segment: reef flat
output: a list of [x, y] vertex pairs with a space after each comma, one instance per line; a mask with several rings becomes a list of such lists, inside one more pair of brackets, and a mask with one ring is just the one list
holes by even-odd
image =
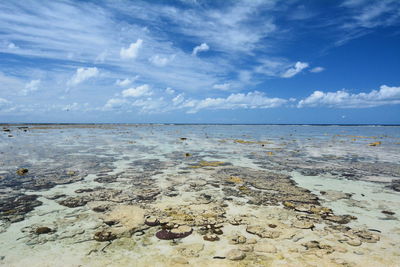
[[400, 229], [399, 225], [400, 189], [400, 127], [288, 126], [258, 125], [8, 125], [3, 127], [0, 137], [0, 265], [9, 266], [281, 266], [400, 266]]

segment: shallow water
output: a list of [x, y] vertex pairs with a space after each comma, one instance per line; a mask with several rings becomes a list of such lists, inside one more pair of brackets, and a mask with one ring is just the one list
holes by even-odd
[[[30, 125], [25, 128], [18, 126], [5, 126], [0, 136], [0, 203], [1, 207], [0, 240], [0, 264], [7, 266], [81, 266], [176, 266], [188, 264], [200, 266], [396, 266], [399, 261], [400, 230], [398, 226], [400, 199], [400, 160], [400, 126], [298, 126], [256, 125]], [[169, 233], [180, 226], [190, 227], [190, 233], [166, 241], [155, 236], [157, 232]], [[27, 168], [28, 172], [21, 176], [15, 172], [20, 168]], [[108, 240], [99, 240], [99, 234], [109, 233]], [[147, 220], [154, 220], [157, 225], [151, 226]], [[242, 236], [240, 243], [235, 236]]]

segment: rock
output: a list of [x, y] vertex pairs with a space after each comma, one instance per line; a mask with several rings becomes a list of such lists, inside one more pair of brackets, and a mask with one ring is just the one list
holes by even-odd
[[285, 205], [283, 206], [290, 209], [294, 209], [296, 206], [296, 204], [292, 202], [288, 201], [285, 201], [281, 204]]
[[214, 234], [207, 234], [203, 236], [203, 239], [207, 241], [218, 241], [219, 239], [218, 235]]
[[340, 224], [345, 224], [349, 223], [352, 219], [358, 219], [354, 216], [348, 215], [330, 215], [323, 217], [323, 218], [329, 221], [334, 222]]
[[275, 224], [268, 224], [268, 227], [272, 228], [276, 228], [278, 226]]
[[149, 216], [151, 217], [146, 218], [145, 220], [145, 224], [149, 226], [156, 226], [160, 224], [159, 220], [155, 217]]
[[47, 234], [52, 232], [52, 229], [48, 227], [38, 227], [37, 229], [36, 227], [35, 233], [39, 235], [43, 234]]
[[367, 145], [372, 146], [380, 146], [381, 145], [381, 141], [377, 141], [377, 142], [370, 143]]
[[230, 225], [231, 224], [234, 225], [238, 225], [243, 224], [243, 219], [239, 217], [235, 217], [229, 220]]
[[95, 191], [93, 189], [89, 188], [85, 189], [79, 189], [75, 190], [75, 193], [81, 194], [82, 193], [91, 192]]
[[233, 249], [231, 250], [227, 253], [226, 258], [233, 261], [243, 260], [246, 256], [246, 254], [242, 251], [238, 249]]
[[248, 226], [246, 229], [247, 232], [253, 234], [260, 236], [258, 237], [266, 238], [270, 238], [274, 239], [279, 237], [280, 236], [280, 232], [278, 231], [273, 231], [263, 228], [265, 227], [259, 226]]
[[380, 212], [387, 215], [394, 215], [395, 213], [395, 212], [384, 210]]
[[351, 232], [356, 236], [360, 238], [362, 242], [371, 243], [375, 243], [380, 240], [380, 236], [378, 234], [372, 233], [368, 231], [364, 230], [352, 230]]
[[357, 239], [359, 238], [353, 238], [355, 239], [351, 239], [346, 242], [348, 245], [355, 246], [360, 246], [362, 244], [361, 240]]
[[88, 200], [84, 197], [69, 197], [69, 198], [62, 200], [58, 202], [59, 204], [67, 207], [72, 208], [83, 206], [87, 204]]
[[248, 240], [247, 238], [247, 244], [256, 244], [257, 243], [257, 239], [253, 238], [249, 238]]
[[310, 249], [319, 249], [320, 247], [320, 243], [317, 241], [316, 240], [312, 240], [302, 244], [307, 250]]
[[77, 172], [76, 171], [72, 171], [70, 170], [65, 173], [69, 176], [73, 176], [77, 174]]
[[171, 230], [171, 233], [176, 235], [178, 237], [176, 238], [181, 238], [185, 237], [189, 235], [193, 232], [193, 230], [190, 226], [184, 225], [180, 225], [182, 226], [178, 226], [178, 227]]
[[212, 233], [219, 235], [222, 235], [223, 234], [223, 230], [219, 228], [213, 228], [212, 231]]
[[94, 236], [94, 240], [101, 242], [110, 241], [111, 241], [117, 238], [117, 236], [111, 232], [109, 231], [98, 231], [100, 232], [96, 232]]
[[171, 240], [179, 238], [184, 238], [192, 234], [193, 230], [191, 227], [184, 225], [174, 228], [171, 230], [164, 229], [156, 233], [156, 237], [163, 240]]
[[241, 251], [248, 252], [252, 252], [254, 249], [252, 245], [243, 245], [239, 246], [239, 248]]
[[199, 256], [199, 252], [203, 250], [204, 248], [204, 244], [196, 243], [192, 244], [182, 245], [181, 246], [177, 248], [178, 252], [183, 256], [188, 257], [197, 257]]
[[247, 240], [245, 236], [239, 235], [232, 237], [229, 241], [230, 244], [242, 244], [246, 243]]
[[171, 259], [171, 262], [174, 264], [189, 264], [188, 260], [184, 259], [186, 258], [180, 257], [175, 257]]
[[302, 221], [299, 220], [295, 221], [292, 225], [293, 227], [301, 229], [313, 229], [315, 227], [313, 223], [308, 221]]
[[269, 242], [263, 241], [261, 241], [254, 245], [254, 250], [255, 252], [266, 253], [275, 253], [277, 252], [277, 248], [274, 245]]
[[322, 192], [324, 193], [321, 195], [325, 196], [323, 197], [331, 201], [334, 201], [342, 199], [350, 199], [352, 196], [352, 194], [334, 190], [327, 190]]
[[113, 233], [120, 235], [125, 234], [123, 233], [131, 234], [140, 227], [144, 225], [144, 217], [145, 211], [138, 206], [132, 205], [120, 205], [115, 207], [112, 211], [104, 215], [103, 218], [104, 221], [112, 221], [118, 223], [118, 227], [112, 229]]
[[28, 169], [26, 168], [20, 168], [15, 172], [19, 175], [22, 176], [28, 173]]

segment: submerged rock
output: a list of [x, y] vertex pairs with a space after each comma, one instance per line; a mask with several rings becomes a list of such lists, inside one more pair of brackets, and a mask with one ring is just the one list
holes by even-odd
[[209, 241], [217, 241], [221, 239], [217, 236], [219, 235], [213, 234], [209, 234], [211, 233], [204, 235], [203, 238], [204, 240]]
[[22, 176], [28, 173], [28, 169], [26, 168], [21, 168], [17, 170], [16, 173], [21, 176]]
[[313, 229], [315, 227], [313, 223], [308, 221], [300, 221], [299, 220], [295, 221], [292, 225], [293, 227], [301, 229]]
[[156, 226], [160, 224], [159, 220], [155, 217], [149, 216], [151, 217], [146, 218], [145, 220], [145, 224], [149, 226]]
[[35, 233], [39, 235], [42, 234], [47, 234], [52, 232], [54, 231], [50, 228], [48, 227], [38, 227], [37, 229], [36, 227]]
[[112, 211], [104, 215], [103, 218], [104, 222], [114, 222], [113, 225], [117, 225], [119, 227], [110, 227], [110, 231], [118, 236], [128, 235], [129, 236], [139, 229], [143, 226], [145, 221], [144, 216], [146, 211], [138, 206], [132, 205], [120, 205], [115, 207]]
[[88, 201], [89, 200], [83, 197], [69, 197], [69, 198], [62, 200], [58, 202], [59, 204], [67, 207], [72, 208], [84, 206], [87, 204]]
[[239, 235], [232, 237], [229, 241], [230, 244], [242, 244], [246, 243], [247, 240], [245, 236]]
[[184, 225], [174, 228], [171, 230], [164, 229], [156, 233], [156, 237], [163, 240], [171, 240], [180, 238], [184, 238], [192, 234], [193, 230], [191, 227]]
[[246, 254], [242, 251], [238, 249], [233, 249], [231, 250], [226, 254], [226, 258], [233, 261], [242, 260], [246, 257]]
[[274, 239], [279, 237], [281, 233], [279, 231], [271, 230], [268, 229], [261, 226], [248, 226], [246, 229], [247, 232], [253, 234], [254, 234], [262, 238], [269, 238]]
[[111, 241], [117, 238], [117, 236], [111, 232], [109, 231], [99, 231], [101, 232], [96, 232], [94, 235], [94, 240], [101, 242], [110, 241]]
[[268, 253], [275, 253], [277, 252], [277, 248], [272, 244], [270, 242], [262, 241], [263, 242], [258, 242], [258, 243], [254, 245], [254, 250], [255, 252]]

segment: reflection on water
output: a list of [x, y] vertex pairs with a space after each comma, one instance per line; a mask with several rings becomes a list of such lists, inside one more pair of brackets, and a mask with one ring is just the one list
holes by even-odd
[[0, 239], [5, 245], [0, 248], [1, 263], [10, 266], [21, 266], [28, 263], [35, 266], [65, 265], [124, 266], [128, 264], [163, 266], [183, 264], [229, 266], [237, 264], [258, 266], [293, 265], [395, 265], [400, 258], [395, 248], [400, 243], [400, 231], [396, 209], [400, 203], [400, 127], [236, 125], [30, 125], [26, 127], [4, 126], [0, 138]]

